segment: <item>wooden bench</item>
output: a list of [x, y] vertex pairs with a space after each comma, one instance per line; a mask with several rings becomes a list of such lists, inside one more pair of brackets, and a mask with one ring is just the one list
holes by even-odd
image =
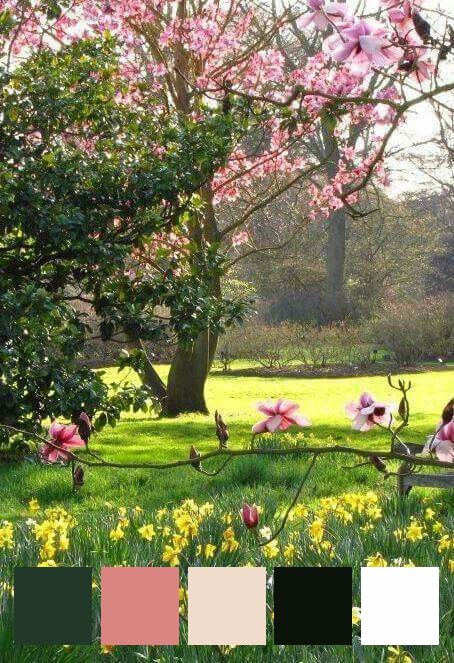
[[[433, 488], [437, 488], [454, 489], [454, 472], [448, 472], [428, 474], [416, 473], [410, 473], [411, 465], [405, 462], [399, 467], [398, 474], [398, 486], [399, 494], [404, 497], [408, 495], [413, 486], [419, 486]], [[406, 446], [411, 454], [421, 453], [424, 447], [423, 445], [414, 443], [406, 443]]]

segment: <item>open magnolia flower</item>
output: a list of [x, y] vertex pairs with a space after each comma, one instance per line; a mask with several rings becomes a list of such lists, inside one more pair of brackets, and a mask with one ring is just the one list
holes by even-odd
[[44, 462], [50, 463], [54, 463], [60, 460], [64, 462], [68, 460], [69, 456], [68, 452], [73, 448], [85, 447], [85, 441], [80, 437], [76, 424], [68, 425], [60, 424], [56, 421], [53, 421], [49, 429], [50, 441], [53, 444], [47, 443], [43, 444], [39, 451], [40, 457]]
[[298, 27], [302, 29], [312, 24], [319, 30], [323, 30], [333, 23], [350, 20], [352, 17], [345, 4], [337, 2], [331, 2], [325, 3], [325, 0], [308, 0], [308, 7], [312, 10], [299, 19], [297, 23]]
[[376, 401], [370, 393], [364, 392], [360, 397], [358, 403], [350, 402], [345, 407], [345, 411], [348, 417], [353, 420], [352, 428], [362, 432], [366, 432], [371, 429], [375, 424], [388, 425], [390, 420], [390, 416], [395, 406], [392, 404], [388, 404]]
[[335, 62], [347, 62], [353, 75], [364, 76], [369, 72], [371, 67], [385, 67], [400, 59], [402, 55], [402, 50], [397, 48], [392, 45], [387, 35], [387, 30], [377, 21], [360, 19], [356, 22], [343, 28], [326, 39], [323, 45], [323, 49]]
[[454, 463], [454, 419], [442, 426], [438, 431], [435, 437], [431, 436], [429, 437], [423, 450], [423, 453], [433, 452], [440, 461]]
[[302, 427], [306, 427], [311, 425], [309, 420], [303, 416], [295, 413], [299, 408], [298, 404], [286, 399], [280, 398], [276, 403], [270, 402], [263, 402], [258, 404], [257, 409], [268, 417], [266, 419], [255, 424], [251, 431], [256, 434], [265, 432], [269, 432], [273, 433], [278, 430], [285, 430], [294, 424]]

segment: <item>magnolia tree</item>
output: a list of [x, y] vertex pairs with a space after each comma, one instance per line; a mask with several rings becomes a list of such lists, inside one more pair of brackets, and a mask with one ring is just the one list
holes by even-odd
[[[152, 89], [164, 114], [188, 118], [203, 124], [206, 108], [219, 108], [230, 117], [250, 109], [246, 122], [247, 140], [241, 135], [223, 165], [198, 187], [198, 212], [177, 231], [187, 246], [178, 243], [178, 252], [189, 254], [189, 263], [198, 264], [208, 249], [219, 255], [218, 268], [205, 273], [205, 286], [214, 298], [221, 298], [221, 278], [238, 254], [263, 249], [253, 246], [247, 226], [254, 214], [297, 183], [308, 193], [307, 219], [324, 219], [344, 208], [353, 212], [361, 190], [371, 183], [386, 184], [384, 158], [391, 139], [412, 107], [427, 100], [438, 104], [441, 95], [453, 89], [454, 84], [442, 79], [444, 61], [449, 57], [452, 44], [446, 26], [431, 34], [432, 15], [418, 1], [381, 0], [378, 14], [375, 5], [358, 15], [349, 4], [311, 0], [275, 11], [276, 3], [252, 3], [239, 0], [139, 0], [75, 0], [71, 2], [6, 0], [3, 21], [15, 24], [8, 50], [8, 61], [17, 61], [31, 49], [52, 49], [99, 33], [116, 35], [121, 51], [122, 75], [137, 82], [129, 101], [134, 104]], [[131, 329], [130, 339], [139, 347], [133, 358], [136, 366], [142, 361], [142, 374], [171, 414], [190, 409], [205, 411], [204, 385], [213, 358], [220, 326], [209, 312], [192, 344], [178, 342], [167, 384], [163, 383], [142, 350], [140, 333]], [[302, 58], [289, 58], [284, 44], [295, 29], [312, 41], [314, 33], [321, 33], [321, 49]], [[321, 158], [311, 156], [304, 147], [321, 129], [326, 143]], [[221, 222], [219, 205], [228, 203], [231, 217]], [[169, 146], [163, 143], [155, 147], [164, 158]], [[157, 261], [148, 252], [147, 269]], [[343, 268], [334, 264], [333, 281]], [[368, 152], [362, 150], [367, 140]]]

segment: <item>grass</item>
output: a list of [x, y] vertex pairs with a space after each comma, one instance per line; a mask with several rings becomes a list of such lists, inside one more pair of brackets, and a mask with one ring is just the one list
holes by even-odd
[[[187, 567], [196, 564], [239, 565], [266, 565], [269, 573], [277, 565], [352, 565], [354, 576], [354, 605], [359, 605], [359, 569], [380, 554], [389, 566], [411, 562], [418, 566], [441, 566], [441, 638], [439, 647], [406, 647], [419, 663], [444, 663], [450, 659], [454, 587], [449, 562], [454, 556], [454, 550], [439, 550], [441, 536], [453, 530], [453, 496], [446, 492], [415, 489], [404, 502], [397, 497], [393, 478], [384, 483], [381, 475], [367, 467], [345, 469], [356, 462], [353, 457], [339, 456], [320, 459], [301, 497], [309, 512], [292, 519], [279, 537], [275, 556], [267, 557], [253, 535], [245, 530], [237, 514], [243, 499], [263, 506], [260, 525], [275, 528], [299, 481], [307, 461], [292, 459], [241, 458], [231, 462], [224, 472], [210, 479], [187, 468], [163, 471], [112, 469], [87, 469], [85, 486], [76, 494], [72, 495], [68, 468], [37, 466], [31, 463], [0, 466], [0, 522], [7, 518], [13, 522], [15, 543], [12, 549], [0, 546], [0, 661], [29, 663], [96, 661], [175, 660], [204, 663], [226, 658], [233, 663], [244, 661], [323, 663], [357, 661], [368, 663], [392, 661], [386, 647], [360, 647], [360, 625], [353, 626], [353, 651], [347, 647], [294, 647], [276, 648], [272, 646], [271, 593], [269, 599], [267, 647], [225, 649], [204, 647], [151, 648], [119, 647], [103, 658], [99, 644], [99, 568], [104, 565], [162, 565], [165, 545], [174, 545], [172, 536], [177, 530], [173, 509], [187, 498], [213, 504], [213, 511], [202, 520], [197, 533], [178, 556], [184, 586]], [[219, 409], [230, 426], [231, 445], [238, 448], [249, 442], [251, 426], [259, 417], [253, 406], [259, 400], [284, 396], [300, 403], [302, 412], [312, 420], [311, 442], [336, 442], [384, 449], [390, 442], [383, 431], [375, 430], [366, 435], [353, 432], [343, 412], [343, 405], [367, 389], [384, 401], [396, 398], [383, 377], [314, 379], [238, 377], [214, 373], [207, 385], [208, 407]], [[34, 565], [47, 556], [64, 565], [93, 566], [96, 580], [94, 611], [95, 629], [93, 647], [15, 647], [12, 643], [12, 604], [10, 590], [14, 565]], [[217, 448], [211, 416], [186, 415], [173, 419], [149, 419], [140, 414], [127, 413], [115, 429], [107, 428], [92, 441], [93, 450], [114, 461], [165, 461], [187, 457], [191, 443], [201, 451]], [[452, 397], [452, 372], [437, 371], [404, 376], [413, 380], [411, 395], [412, 422], [405, 439], [420, 441], [434, 430], [444, 404]], [[42, 509], [34, 516], [39, 522], [53, 518], [43, 510], [60, 505], [77, 518], [78, 526], [68, 528], [69, 550], [42, 553], [43, 541], [36, 541], [29, 523], [29, 499], [38, 499]], [[333, 503], [322, 499], [354, 491], [358, 500], [377, 501], [380, 515], [372, 509], [360, 512], [341, 497]], [[231, 513], [238, 550], [231, 553], [221, 551], [226, 513]], [[391, 532], [409, 527], [413, 516], [417, 516], [423, 538], [397, 540]], [[311, 536], [309, 526], [317, 515], [324, 519], [323, 541], [329, 542], [325, 550]], [[115, 542], [108, 533], [118, 525], [120, 507], [124, 507], [129, 524], [124, 526], [124, 536]], [[196, 547], [211, 542], [218, 548], [214, 559], [201, 559]], [[144, 523], [153, 523], [157, 534], [148, 543], [136, 531]], [[344, 521], [335, 504], [343, 504], [352, 515], [352, 522]], [[185, 607], [182, 603], [181, 642], [186, 642]], [[290, 542], [295, 545], [294, 558], [288, 559], [283, 553]], [[433, 520], [424, 519], [424, 509], [430, 506], [436, 512]], [[107, 382], [119, 381], [111, 368], [104, 373]], [[310, 609], [310, 599], [301, 597], [301, 610]], [[158, 509], [168, 507], [163, 521], [159, 521]], [[162, 526], [168, 524], [171, 532], [163, 537]], [[434, 521], [442, 523], [435, 532]], [[377, 497], [366, 496], [371, 489]], [[143, 512], [133, 510], [139, 504]]]
[[[301, 470], [301, 460], [237, 459], [217, 477], [207, 478], [187, 468], [162, 471], [110, 469], [87, 469], [86, 484], [76, 496], [71, 494], [68, 468], [38, 466], [28, 463], [0, 466], [0, 517], [13, 519], [21, 515], [30, 499], [36, 496], [45, 507], [57, 502], [77, 512], [99, 509], [111, 496], [128, 507], [138, 503], [148, 508], [164, 506], [189, 496], [203, 500], [212, 498], [221, 492], [225, 494], [240, 493], [239, 500], [271, 491], [277, 501], [287, 499], [289, 489], [296, 485]], [[384, 449], [389, 441], [384, 431], [376, 430], [366, 434], [352, 432], [343, 411], [344, 404], [366, 389], [381, 399], [395, 400], [397, 392], [392, 391], [383, 377], [318, 379], [238, 377], [215, 374], [208, 380], [207, 395], [209, 408], [220, 410], [229, 426], [232, 446], [241, 448], [250, 438], [251, 425], [261, 416], [253, 409], [256, 401], [284, 396], [300, 403], [302, 412], [312, 420], [312, 427], [304, 434], [314, 436], [314, 441], [326, 441], [330, 436], [336, 442]], [[192, 443], [202, 452], [216, 447], [212, 416], [184, 415], [174, 419], [153, 419], [140, 413], [124, 415], [115, 429], [107, 428], [95, 438], [92, 444], [93, 450], [114, 461], [158, 462], [186, 458]], [[414, 385], [410, 394], [411, 408], [411, 427], [407, 430], [406, 439], [421, 441], [434, 430], [443, 406], [452, 396], [452, 371], [423, 373], [404, 377], [413, 379]], [[342, 467], [355, 463], [352, 457], [325, 458], [319, 466], [307, 489], [312, 499], [350, 489], [363, 489], [381, 484], [381, 478], [375, 471], [363, 467], [349, 472]], [[107, 369], [104, 376], [108, 382], [119, 381], [115, 369]], [[159, 367], [164, 374], [168, 367]]]

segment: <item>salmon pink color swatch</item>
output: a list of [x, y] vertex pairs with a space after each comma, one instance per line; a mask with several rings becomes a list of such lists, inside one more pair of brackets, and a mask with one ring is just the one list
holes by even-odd
[[177, 645], [179, 641], [179, 572], [178, 568], [162, 567], [106, 567], [101, 569], [101, 643], [108, 645]]

